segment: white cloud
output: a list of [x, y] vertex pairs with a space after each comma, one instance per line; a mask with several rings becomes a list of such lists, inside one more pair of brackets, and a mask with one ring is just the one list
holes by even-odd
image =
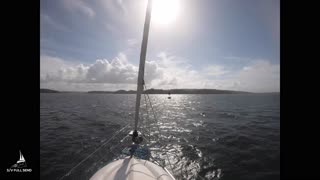
[[[112, 60], [102, 59], [97, 59], [94, 63], [85, 65], [86, 64], [72, 64], [59, 58], [47, 56], [41, 56], [41, 63], [40, 78], [42, 83], [55, 82], [83, 83], [90, 83], [113, 84], [136, 84], [137, 78], [138, 67], [128, 62], [126, 55], [122, 53], [118, 53], [120, 54]], [[148, 83], [157, 78], [161, 77], [163, 73], [162, 71], [154, 61], [147, 61], [145, 65], [146, 67], [145, 79], [146, 83]]]
[[125, 55], [120, 53], [119, 56], [110, 61], [106, 59], [98, 59], [92, 64], [87, 65], [83, 64], [67, 64], [66, 61], [57, 58], [46, 56], [41, 56], [41, 73], [40, 77], [42, 82], [47, 82], [52, 81], [59, 82], [82, 83], [96, 83], [127, 84], [131, 84], [135, 83], [137, 68], [133, 65], [128, 63]]
[[88, 4], [82, 0], [63, 0], [63, 5], [68, 9], [72, 11], [78, 11], [86, 15], [91, 18], [93, 18], [95, 15], [96, 14], [92, 8], [88, 6]]
[[54, 80], [54, 79], [58, 78], [58, 73], [61, 69], [65, 69], [69, 67], [71, 67], [75, 64], [68, 63], [62, 59], [58, 58], [59, 57], [54, 57], [43, 55], [40, 58], [40, 78], [41, 82], [45, 82]]
[[123, 62], [118, 58], [114, 58], [110, 63], [107, 59], [97, 60], [94, 64], [87, 66], [88, 69], [86, 78], [87, 82], [100, 83], [105, 83], [118, 84], [116, 83], [122, 84], [120, 83], [127, 84], [132, 84], [136, 82], [136, 80], [137, 68], [131, 64], [127, 64]]
[[139, 41], [137, 39], [131, 38], [133, 39], [128, 39], [127, 42], [128, 46], [130, 47], [138, 45]]
[[241, 83], [238, 88], [241, 88], [245, 90], [249, 90], [257, 92], [270, 91], [280, 91], [280, 65], [278, 64], [272, 64], [268, 61], [264, 60], [258, 60], [248, 65], [250, 66], [243, 67], [243, 68], [239, 73], [235, 74], [234, 80], [235, 79], [236, 79]]
[[83, 92], [90, 91], [113, 91], [121, 89], [127, 90], [131, 90], [136, 89], [136, 85], [132, 84], [111, 84], [91, 83], [79, 83], [61, 82], [49, 82], [41, 84], [41, 88], [45, 88], [57, 90], [62, 91], [85, 91]]
[[230, 69], [221, 65], [209, 65], [198, 71], [197, 71], [189, 64], [187, 60], [173, 56], [169, 56], [165, 53], [160, 53], [158, 57], [161, 58], [156, 61], [163, 70], [163, 75], [161, 79], [155, 79], [151, 85], [161, 88], [208, 88], [221, 89], [245, 91], [256, 92], [272, 92], [280, 91], [280, 64], [273, 64], [266, 60], [251, 60], [248, 64], [239, 70], [233, 71]]
[[250, 64], [237, 71], [229, 72], [225, 78], [219, 78], [206, 81], [206, 87], [211, 88], [225, 89], [245, 91], [256, 92], [280, 92], [280, 64], [272, 64], [266, 60], [257, 60], [250, 63]]
[[154, 79], [151, 84], [152, 87], [157, 88], [169, 89], [176, 88], [201, 88], [202, 84], [202, 78], [200, 74], [196, 71], [192, 70], [192, 66], [189, 64], [187, 59], [183, 59], [183, 58], [170, 55], [164, 52], [160, 52], [162, 53], [159, 53], [157, 58], [154, 62], [158, 63], [158, 68], [161, 73], [162, 71], [162, 76], [160, 76], [161, 78]]
[[[195, 71], [188, 62], [188, 60], [161, 52], [155, 59], [146, 62], [145, 75], [145, 81], [148, 88], [160, 88], [164, 89], [181, 88], [208, 88], [260, 92], [280, 91], [280, 68], [279, 64], [272, 64], [266, 60], [258, 60], [254, 61], [237, 71], [227, 71], [225, 67], [220, 65], [213, 65], [205, 67], [200, 71]], [[103, 59], [99, 59], [91, 64], [72, 64], [58, 58], [46, 56], [41, 56], [41, 73], [40, 75], [42, 87], [52, 86], [55, 84], [60, 87], [67, 86], [62, 89], [71, 89], [76, 86], [82, 90], [90, 88], [97, 88], [92, 90], [97, 90], [101, 89], [108, 90], [115, 88], [128, 89], [136, 89], [138, 66], [130, 63], [125, 54], [119, 52], [118, 56], [111, 60]], [[83, 87], [86, 83], [89, 87]]]
[[218, 65], [211, 65], [207, 67], [204, 70], [204, 71], [207, 75], [217, 77], [225, 74], [229, 72], [229, 71], [226, 70], [224, 66]]

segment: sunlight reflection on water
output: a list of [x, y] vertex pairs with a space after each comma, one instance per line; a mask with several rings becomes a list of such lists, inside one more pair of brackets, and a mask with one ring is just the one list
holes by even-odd
[[[277, 179], [279, 172], [279, 164], [280, 130], [279, 119], [280, 115], [278, 97], [271, 98], [265, 95], [254, 96], [243, 95], [171, 95], [171, 100], [165, 95], [149, 95], [158, 121], [154, 121], [154, 114], [150, 111], [146, 111], [144, 99], [141, 103], [141, 121], [140, 126], [147, 139], [152, 151], [152, 155], [165, 164], [168, 170], [172, 171], [178, 179], [196, 179], [197, 174], [206, 179], [219, 179], [230, 180], [235, 178], [240, 179], [259, 179], [251, 174], [263, 174], [260, 179]], [[98, 147], [105, 142], [117, 131], [128, 123], [132, 126], [127, 131], [132, 130], [134, 115], [134, 95], [77, 94], [76, 94], [45, 94], [41, 95], [40, 120], [40, 135], [41, 179], [58, 179], [75, 165], [91, 153]], [[127, 145], [123, 137], [127, 135], [127, 132], [123, 132], [94, 156], [77, 168], [67, 179], [89, 179], [94, 172], [111, 161], [120, 157], [121, 149]]]

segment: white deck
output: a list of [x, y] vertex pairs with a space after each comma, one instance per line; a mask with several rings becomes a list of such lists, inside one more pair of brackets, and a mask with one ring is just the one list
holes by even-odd
[[174, 180], [174, 177], [170, 174], [163, 168], [149, 161], [127, 157], [127, 158], [115, 161], [105, 166], [94, 174], [90, 179], [91, 180], [155, 180], [153, 179], [162, 180]]

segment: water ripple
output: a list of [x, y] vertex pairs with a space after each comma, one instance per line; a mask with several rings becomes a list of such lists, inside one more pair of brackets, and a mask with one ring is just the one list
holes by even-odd
[[[280, 115], [279, 98], [272, 95], [173, 95], [169, 101], [166, 95], [149, 95], [156, 113], [157, 121], [153, 118], [152, 113], [147, 114], [145, 110], [145, 104], [142, 104], [141, 113], [141, 126], [152, 152], [152, 156], [174, 173], [177, 179], [200, 179], [199, 175], [204, 179], [221, 179], [225, 180], [234, 179], [279, 179], [280, 165]], [[118, 130], [128, 124], [133, 125], [135, 95], [90, 94], [80, 93], [60, 93], [58, 94], [41, 94], [40, 119], [40, 147], [41, 169], [40, 173], [41, 179], [58, 179], [69, 170], [108, 139]], [[125, 147], [130, 142], [130, 138], [124, 138], [131, 129], [128, 128], [103, 148], [95, 155], [70, 174], [66, 179], [89, 179], [95, 171], [111, 161], [121, 157], [120, 149]]]

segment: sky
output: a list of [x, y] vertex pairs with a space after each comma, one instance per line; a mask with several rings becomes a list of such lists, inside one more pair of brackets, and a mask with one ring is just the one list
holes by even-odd
[[[146, 61], [145, 80], [148, 88], [173, 89], [181, 88], [237, 90], [255, 92], [280, 92], [280, 0], [154, 0], [153, 4]], [[137, 90], [137, 75], [139, 63], [143, 29], [146, 12], [147, 0], [40, 0], [40, 87], [64, 91], [86, 91], [99, 90], [103, 91], [124, 89], [129, 90]]]

